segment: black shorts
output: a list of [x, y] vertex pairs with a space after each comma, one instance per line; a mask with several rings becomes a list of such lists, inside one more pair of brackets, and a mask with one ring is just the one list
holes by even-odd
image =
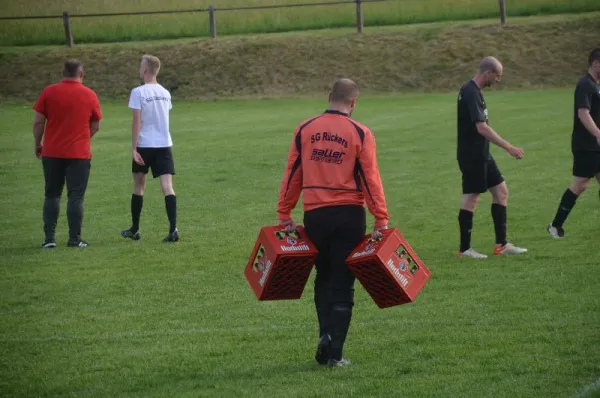
[[573, 176], [585, 178], [592, 178], [600, 172], [600, 152], [594, 151], [573, 151]]
[[494, 159], [490, 157], [488, 160], [472, 159], [459, 159], [459, 166], [462, 173], [462, 188], [463, 194], [468, 194], [483, 193], [491, 188], [500, 184], [505, 181]]
[[136, 148], [143, 160], [145, 165], [140, 165], [133, 161], [132, 162], [132, 173], [140, 173], [147, 174], [150, 168], [152, 171], [153, 178], [168, 174], [175, 175], [174, 159], [173, 161], [172, 151], [170, 147], [164, 147], [162, 148]]
[[88, 183], [91, 165], [91, 159], [75, 159], [59, 158], [43, 157], [42, 162], [45, 180], [45, 196], [49, 198], [60, 198], [66, 181], [68, 197], [83, 199]]

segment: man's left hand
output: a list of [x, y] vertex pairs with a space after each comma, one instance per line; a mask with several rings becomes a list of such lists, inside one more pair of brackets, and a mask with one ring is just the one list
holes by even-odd
[[382, 238], [383, 238], [383, 234], [381, 231], [388, 229], [388, 226], [386, 225], [382, 225], [384, 226], [376, 227], [375, 227], [371, 235], [372, 239], [374, 240], [378, 240]]
[[35, 145], [35, 149], [34, 150], [35, 156], [39, 159], [41, 159], [42, 155], [42, 151], [43, 147], [42, 145]]

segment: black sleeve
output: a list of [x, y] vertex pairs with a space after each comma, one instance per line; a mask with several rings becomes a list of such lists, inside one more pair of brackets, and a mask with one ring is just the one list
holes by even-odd
[[575, 92], [575, 109], [586, 108], [591, 110], [591, 105], [593, 96], [597, 93], [594, 86], [586, 83], [582, 84], [577, 84]]
[[465, 101], [467, 102], [467, 106], [469, 110], [469, 114], [472, 122], [474, 123], [480, 121], [484, 122], [488, 120], [485, 114], [485, 106], [481, 97], [479, 93], [471, 91], [467, 91]]

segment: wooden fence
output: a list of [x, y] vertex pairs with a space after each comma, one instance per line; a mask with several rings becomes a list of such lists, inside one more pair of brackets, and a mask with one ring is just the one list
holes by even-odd
[[[68, 47], [72, 47], [74, 43], [73, 35], [70, 22], [71, 18], [90, 18], [120, 16], [137, 15], [156, 15], [186, 13], [208, 13], [210, 35], [213, 39], [217, 37], [217, 12], [252, 10], [320, 6], [329, 6], [345, 4], [353, 4], [356, 9], [356, 28], [358, 33], [362, 33], [364, 26], [363, 9], [361, 4], [373, 2], [385, 2], [391, 0], [339, 0], [316, 3], [281, 4], [257, 6], [221, 7], [218, 8], [211, 5], [207, 8], [158, 11], [135, 12], [113, 13], [79, 14], [71, 14], [65, 10], [62, 15], [38, 16], [6, 17], [0, 17], [0, 20], [21, 20], [44, 19], [62, 18], [63, 22], [66, 44]], [[505, 0], [499, 0], [500, 21], [502, 26], [506, 24], [506, 11]]]

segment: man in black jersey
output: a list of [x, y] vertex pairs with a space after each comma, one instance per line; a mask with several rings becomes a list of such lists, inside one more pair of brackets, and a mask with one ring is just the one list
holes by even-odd
[[590, 54], [588, 60], [588, 73], [580, 79], [576, 86], [574, 98], [574, 125], [572, 134], [573, 176], [571, 184], [563, 195], [554, 219], [547, 229], [550, 236], [556, 239], [560, 239], [564, 237], [563, 225], [575, 204], [577, 199], [587, 189], [589, 180], [595, 176], [600, 184], [600, 58], [600, 48], [595, 48]]
[[483, 95], [482, 90], [501, 81], [503, 68], [500, 62], [495, 57], [487, 57], [481, 60], [477, 73], [474, 78], [463, 85], [458, 96], [457, 108], [458, 124], [457, 122], [458, 138], [457, 159], [462, 175], [462, 186], [463, 196], [458, 219], [460, 228], [460, 248], [458, 258], [466, 257], [481, 259], [488, 257], [471, 248], [471, 233], [473, 222], [473, 215], [480, 194], [489, 190], [493, 197], [491, 209], [496, 235], [495, 255], [521, 254], [527, 251], [508, 242], [506, 236], [506, 229], [508, 189], [503, 177], [489, 150], [489, 141], [506, 150], [509, 154], [517, 159], [521, 159], [524, 155], [523, 149], [512, 145], [497, 134], [488, 124], [488, 114]]

